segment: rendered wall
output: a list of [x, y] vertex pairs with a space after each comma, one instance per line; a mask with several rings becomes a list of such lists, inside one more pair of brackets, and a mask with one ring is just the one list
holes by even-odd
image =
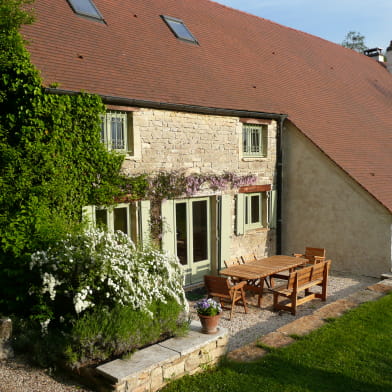
[[328, 258], [332, 258], [332, 270], [345, 271], [355, 274], [379, 277], [383, 273], [391, 272], [391, 232], [392, 216], [388, 211], [335, 164], [290, 123], [286, 123], [283, 142], [283, 168], [282, 249], [285, 254], [304, 251], [306, 246], [326, 248]]

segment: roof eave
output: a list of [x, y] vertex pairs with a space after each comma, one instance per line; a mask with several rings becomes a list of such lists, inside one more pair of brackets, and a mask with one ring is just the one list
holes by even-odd
[[[108, 95], [96, 94], [101, 97], [104, 103], [113, 105], [124, 106], [131, 106], [166, 110], [181, 111], [204, 114], [241, 117], [264, 118], [278, 120], [286, 119], [289, 115], [282, 113], [273, 113], [224, 108], [212, 107], [208, 107], [196, 105], [182, 104], [166, 102], [160, 102], [122, 97], [117, 97]], [[73, 95], [80, 93], [76, 91], [54, 88], [45, 88], [45, 92], [52, 94], [60, 94]]]

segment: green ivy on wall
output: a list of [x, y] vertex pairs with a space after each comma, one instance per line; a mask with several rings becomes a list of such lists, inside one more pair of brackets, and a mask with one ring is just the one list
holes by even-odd
[[80, 223], [82, 207], [89, 204], [111, 204], [120, 192], [119, 186], [121, 179], [119, 174], [123, 157], [117, 154], [108, 152], [100, 140], [100, 114], [105, 111], [100, 97], [83, 93], [72, 95], [52, 95], [45, 93], [40, 75], [32, 64], [19, 31], [22, 24], [33, 22], [31, 14], [23, 10], [32, 2], [28, 0], [0, 0], [0, 281], [0, 313], [3, 306], [26, 301], [29, 282], [33, 277], [28, 272], [27, 258], [34, 250], [45, 248], [71, 231]]

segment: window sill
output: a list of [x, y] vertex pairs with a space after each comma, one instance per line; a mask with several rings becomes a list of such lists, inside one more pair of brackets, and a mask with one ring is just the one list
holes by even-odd
[[268, 157], [242, 157], [242, 161], [246, 162], [253, 161], [265, 161], [269, 159]]
[[135, 155], [132, 155], [126, 154], [124, 159], [127, 160], [133, 161], [137, 161], [141, 159]]
[[255, 234], [263, 232], [266, 232], [270, 230], [268, 227], [258, 227], [260, 228], [255, 228], [245, 229], [245, 235], [251, 234]]

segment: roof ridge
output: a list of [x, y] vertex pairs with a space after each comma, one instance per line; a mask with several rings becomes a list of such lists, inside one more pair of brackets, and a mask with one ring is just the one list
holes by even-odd
[[277, 26], [285, 28], [312, 38], [316, 38], [323, 41], [337, 45], [341, 47], [343, 47], [339, 44], [334, 42], [318, 36], [298, 29], [288, 26], [282, 24], [278, 22], [263, 17], [258, 15], [252, 14], [248, 12], [225, 5], [214, 0], [205, 0], [208, 2], [213, 3], [217, 5], [238, 13], [238, 12], [248, 16], [252, 17], [268, 22]]

